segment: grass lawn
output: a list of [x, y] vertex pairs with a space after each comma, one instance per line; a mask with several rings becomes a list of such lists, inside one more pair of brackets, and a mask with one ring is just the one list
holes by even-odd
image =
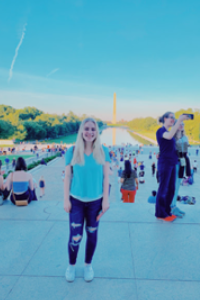
[[128, 132], [135, 140], [144, 145], [149, 145], [151, 142], [147, 140], [146, 140], [143, 138], [142, 138], [136, 134], [135, 134], [132, 132], [128, 131]]
[[152, 132], [139, 131], [135, 131], [138, 133], [142, 135], [146, 136], [146, 137], [156, 141], [156, 133]]
[[6, 147], [7, 148], [11, 148], [15, 147], [14, 143], [13, 145], [7, 144], [0, 144], [0, 148]]
[[61, 137], [56, 139], [51, 139], [45, 142], [48, 143], [60, 143], [62, 142], [63, 144], [67, 143], [65, 144], [70, 144], [75, 142], [77, 137], [77, 134], [73, 134], [65, 137]]
[[29, 155], [23, 154], [21, 155], [1, 155], [0, 158], [1, 162], [2, 160], [2, 165], [5, 165], [5, 158], [9, 158], [10, 160], [9, 164], [12, 162], [13, 158], [17, 159], [19, 157], [23, 157], [25, 159], [31, 157], [35, 156], [34, 155], [30, 155], [29, 153]]

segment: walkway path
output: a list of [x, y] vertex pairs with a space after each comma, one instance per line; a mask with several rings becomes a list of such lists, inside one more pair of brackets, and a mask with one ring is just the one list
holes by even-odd
[[[31, 172], [38, 185], [39, 185], [39, 180], [41, 176], [45, 176], [44, 177], [46, 184], [45, 192], [45, 196], [40, 199], [41, 200], [49, 200], [56, 201], [54, 200], [63, 201], [64, 197], [63, 188], [63, 182], [61, 178], [62, 169], [63, 170], [65, 170], [65, 165], [64, 158], [58, 158], [50, 162], [47, 166], [43, 166], [38, 170], [34, 171], [34, 170]], [[37, 192], [38, 197], [39, 195], [39, 187], [38, 186]]]
[[28, 207], [15, 207], [7, 201], [0, 209], [0, 226], [1, 230], [0, 241], [1, 256], [0, 271], [0, 300], [81, 300], [91, 299], [96, 300], [104, 299], [125, 300], [199, 300], [200, 290], [200, 258], [199, 254], [200, 244], [200, 171], [195, 175], [195, 185], [188, 187], [181, 187], [180, 194], [190, 194], [197, 197], [197, 205], [182, 205], [181, 207], [186, 213], [185, 217], [169, 224], [157, 220], [154, 216], [154, 205], [148, 204], [147, 199], [152, 189], [157, 189], [156, 179], [151, 176], [150, 166], [152, 162], [145, 153], [141, 158], [146, 163], [146, 181], [144, 185], [140, 185], [135, 204], [129, 204], [121, 203], [117, 193], [118, 186], [116, 177], [112, 177], [111, 204], [109, 211], [102, 217], [99, 230], [99, 242], [93, 262], [95, 277], [93, 282], [87, 284], [83, 279], [83, 272], [85, 236], [81, 244], [76, 271], [76, 280], [72, 284], [67, 283], [64, 276], [67, 265], [67, 241], [69, 232], [68, 216], [63, 209], [63, 196], [61, 176], [64, 161], [60, 158], [48, 165], [40, 168], [32, 175], [38, 180], [42, 173], [46, 178], [47, 190], [45, 197], [40, 201], [31, 203]]

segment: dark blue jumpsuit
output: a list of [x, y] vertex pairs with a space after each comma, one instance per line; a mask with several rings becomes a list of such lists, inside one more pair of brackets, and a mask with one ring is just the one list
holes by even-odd
[[175, 189], [176, 169], [176, 165], [178, 161], [178, 158], [175, 146], [175, 139], [168, 140], [163, 138], [163, 134], [168, 130], [164, 127], [159, 128], [156, 134], [157, 141], [160, 149], [160, 153], [158, 162], [158, 166], [159, 186], [157, 195], [156, 200], [156, 207], [155, 216], [160, 218], [164, 218], [170, 216], [171, 216], [171, 209], [170, 205], [171, 205], [174, 195]]

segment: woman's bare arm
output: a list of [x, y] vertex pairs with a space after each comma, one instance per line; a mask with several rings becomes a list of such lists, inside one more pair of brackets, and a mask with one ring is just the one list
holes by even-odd
[[102, 212], [97, 216], [96, 220], [99, 221], [102, 216], [109, 208], [109, 198], [108, 200], [109, 194], [109, 166], [110, 166], [109, 162], [106, 162], [103, 168], [104, 179], [103, 180], [103, 195], [102, 208]]
[[72, 173], [71, 170], [71, 165], [67, 165], [65, 168], [65, 172], [64, 185], [64, 210], [69, 213], [71, 209], [70, 194], [70, 186]]
[[139, 185], [138, 178], [135, 178], [136, 185], [136, 189], [138, 189]]
[[29, 176], [29, 186], [32, 192], [34, 189], [33, 179], [31, 174], [29, 174], [30, 178]]
[[107, 201], [108, 203], [109, 189], [109, 172], [110, 166], [109, 162], [106, 162], [103, 168], [103, 173], [104, 177], [103, 182], [103, 201]]
[[0, 189], [3, 190], [4, 190], [4, 184], [3, 177], [4, 176], [0, 175]]
[[7, 178], [6, 181], [5, 186], [5, 190], [6, 188], [9, 192], [11, 190], [12, 186], [12, 184], [11, 177], [13, 173], [10, 173]]
[[180, 125], [184, 120], [188, 120], [189, 119], [188, 116], [184, 115], [181, 115], [174, 126], [172, 128], [170, 131], [171, 132], [164, 132], [163, 137], [164, 138], [168, 140], [171, 140], [174, 136], [178, 129]]
[[120, 181], [122, 184], [124, 182], [124, 178], [121, 178]]

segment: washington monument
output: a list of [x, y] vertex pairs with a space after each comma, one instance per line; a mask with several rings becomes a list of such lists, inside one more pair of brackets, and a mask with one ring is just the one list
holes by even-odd
[[113, 118], [112, 123], [115, 124], [116, 124], [116, 93], [114, 93], [113, 102]]

